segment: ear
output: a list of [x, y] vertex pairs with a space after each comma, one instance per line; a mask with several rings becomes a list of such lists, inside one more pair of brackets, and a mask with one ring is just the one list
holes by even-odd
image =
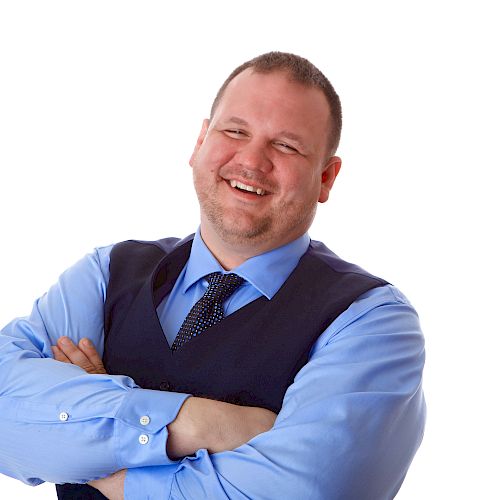
[[210, 122], [209, 119], [204, 119], [202, 125], [195, 147], [189, 161], [190, 166], [192, 167], [197, 154], [206, 136], [209, 126]]
[[328, 200], [330, 191], [339, 172], [341, 167], [341, 161], [340, 157], [333, 156], [329, 158], [322, 171], [321, 184], [320, 194], [318, 200], [321, 204]]

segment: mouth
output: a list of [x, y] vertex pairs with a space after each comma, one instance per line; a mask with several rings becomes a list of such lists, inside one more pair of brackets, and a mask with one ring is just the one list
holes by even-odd
[[255, 195], [262, 196], [266, 195], [268, 193], [262, 188], [245, 184], [239, 181], [232, 179], [230, 179], [227, 181], [231, 187], [240, 191], [248, 193], [251, 193]]

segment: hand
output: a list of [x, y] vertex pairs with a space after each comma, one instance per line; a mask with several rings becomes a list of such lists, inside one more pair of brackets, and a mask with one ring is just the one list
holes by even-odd
[[195, 397], [189, 397], [184, 403], [174, 421], [167, 426], [169, 434], [167, 442], [167, 453], [172, 460], [195, 453], [199, 449], [207, 449], [209, 453], [213, 453], [235, 449], [259, 434], [271, 429], [274, 424], [277, 415], [269, 410], [256, 407], [241, 406], [218, 401]]
[[105, 478], [100, 479], [89, 482], [88, 484], [97, 489], [105, 496], [110, 500], [124, 500], [124, 482], [126, 474], [126, 470], [121, 470]]
[[81, 339], [77, 346], [67, 337], [62, 337], [58, 339], [56, 346], [51, 346], [54, 358], [58, 361], [74, 364], [82, 368], [89, 374], [107, 374], [106, 370], [98, 353], [90, 340], [86, 338]]

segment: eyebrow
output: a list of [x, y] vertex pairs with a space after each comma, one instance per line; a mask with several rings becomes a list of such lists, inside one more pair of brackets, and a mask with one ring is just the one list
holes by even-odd
[[226, 121], [229, 123], [234, 123], [239, 125], [248, 126], [248, 122], [238, 117], [234, 116], [232, 116]]
[[304, 144], [302, 138], [298, 135], [292, 132], [286, 130], [282, 130], [277, 136], [282, 137], [291, 141], [297, 144], [301, 149], [306, 150], [308, 150], [307, 149]]
[[[302, 150], [307, 150], [302, 138], [298, 135], [290, 131], [282, 130], [276, 136], [285, 139], [287, 139], [297, 144]], [[248, 122], [243, 119], [236, 116], [231, 116], [226, 122], [244, 126], [248, 127], [249, 126]]]

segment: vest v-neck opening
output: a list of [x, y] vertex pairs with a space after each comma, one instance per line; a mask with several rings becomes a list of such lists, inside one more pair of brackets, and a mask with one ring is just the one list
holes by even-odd
[[[175, 351], [173, 351], [158, 315], [158, 306], [172, 290], [179, 275], [189, 259], [192, 240], [190, 240], [163, 257], [151, 273], [145, 286], [147, 286], [149, 291], [149, 297], [148, 304], [152, 311], [155, 321], [157, 330], [160, 331], [170, 354], [178, 357], [184, 346]], [[246, 314], [246, 308], [252, 304], [263, 299], [268, 302], [267, 298], [262, 295], [230, 314], [224, 317], [222, 321], [212, 326], [206, 330], [201, 335], [191, 338], [189, 343], [195, 342], [204, 335], [212, 335], [219, 330], [222, 324], [231, 318]], [[179, 253], [182, 265], [174, 265], [174, 269], [169, 269], [178, 257]], [[158, 280], [160, 273], [165, 273], [160, 282]], [[189, 245], [188, 250], [186, 250], [186, 245]], [[161, 293], [157, 292], [161, 289]]]

